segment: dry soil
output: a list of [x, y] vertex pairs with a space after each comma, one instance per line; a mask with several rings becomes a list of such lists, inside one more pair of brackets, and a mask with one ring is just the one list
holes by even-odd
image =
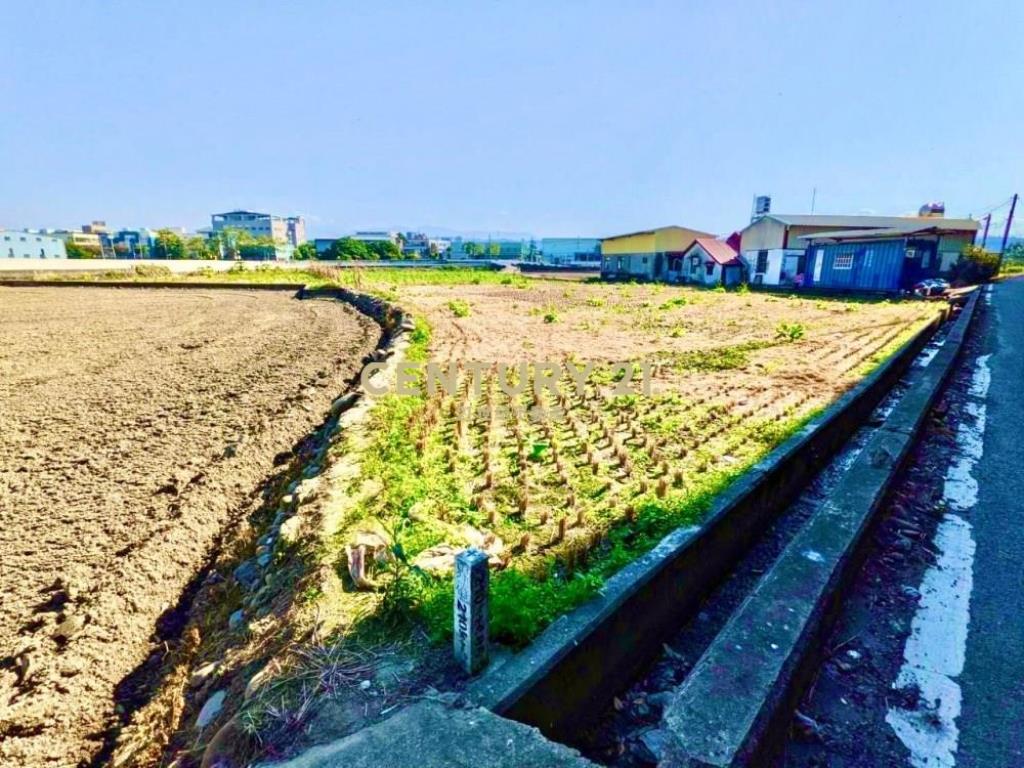
[[381, 335], [379, 327], [340, 302], [328, 299], [298, 300], [289, 292], [247, 290], [0, 287], [0, 764], [7, 766], [58, 766], [86, 764], [94, 757], [113, 718], [114, 690], [151, 652], [155, 627], [201, 567], [232, 514], [272, 470], [274, 458], [319, 424]]

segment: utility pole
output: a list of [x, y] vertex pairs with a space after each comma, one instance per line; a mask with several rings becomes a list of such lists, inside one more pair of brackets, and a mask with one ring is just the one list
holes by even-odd
[[1012, 198], [1011, 206], [1005, 227], [1001, 245], [1000, 254], [1005, 251], [1018, 198], [1018, 194], [1016, 192]]
[[815, 209], [816, 197], [816, 186], [812, 188], [811, 214], [813, 214]]
[[1018, 194], [1014, 193], [1012, 199], [1009, 213], [1004, 230], [996, 273], [997, 275], [1001, 270], [1005, 251], [1018, 199]]
[[981, 243], [981, 247], [984, 248], [986, 247], [989, 231], [991, 220], [991, 212], [984, 217], [985, 221], [983, 235]]

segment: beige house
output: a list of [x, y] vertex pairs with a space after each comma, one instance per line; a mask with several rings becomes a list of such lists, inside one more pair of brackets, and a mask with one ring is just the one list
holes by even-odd
[[605, 238], [600, 241], [602, 277], [606, 279], [630, 279], [651, 280], [668, 279], [669, 265], [673, 258], [679, 259], [697, 238], [715, 238], [713, 234], [681, 226], [673, 225]]

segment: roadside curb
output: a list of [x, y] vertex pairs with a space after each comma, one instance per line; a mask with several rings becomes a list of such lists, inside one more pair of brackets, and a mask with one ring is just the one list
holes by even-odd
[[831, 496], [795, 536], [750, 596], [717, 636], [665, 708], [662, 727], [670, 735], [659, 765], [717, 768], [764, 765], [785, 733], [788, 720], [821, 656], [819, 640], [833, 623], [844, 593], [863, 560], [866, 536], [934, 401], [954, 368], [976, 310], [979, 293], [974, 291], [938, 353], [924, 369], [915, 369], [910, 387], [840, 481]]
[[569, 740], [660, 651], [665, 638], [689, 616], [802, 488], [858, 428], [902, 376], [948, 314], [943, 313], [921, 330], [884, 364], [731, 485], [715, 502], [705, 522], [699, 527], [680, 528], [668, 535], [652, 550], [609, 578], [597, 597], [554, 622], [526, 649], [473, 682], [468, 692], [471, 700], [501, 715], [538, 727], [550, 738]]

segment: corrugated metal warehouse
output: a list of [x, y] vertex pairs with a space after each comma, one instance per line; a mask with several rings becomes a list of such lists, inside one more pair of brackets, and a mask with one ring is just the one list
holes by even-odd
[[964, 246], [973, 242], [977, 226], [973, 221], [966, 225], [961, 222], [933, 221], [927, 227], [917, 224], [896, 228], [826, 232], [805, 236], [809, 243], [808, 266], [804, 284], [813, 287], [852, 290], [895, 292], [911, 289], [918, 281], [947, 274]]

